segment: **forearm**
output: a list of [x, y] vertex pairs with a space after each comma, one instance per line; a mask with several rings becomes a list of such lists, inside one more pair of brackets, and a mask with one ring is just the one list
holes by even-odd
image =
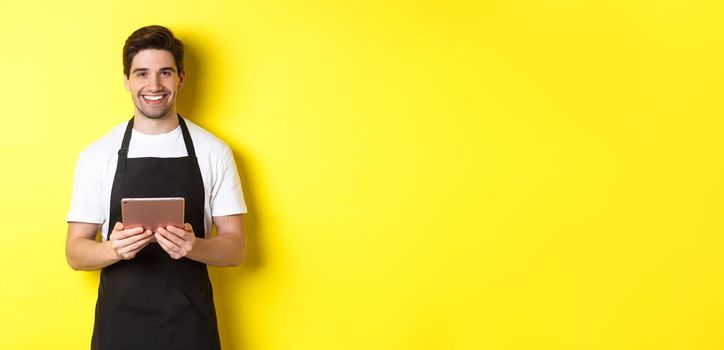
[[244, 257], [245, 244], [243, 235], [230, 234], [228, 235], [219, 235], [215, 237], [206, 239], [201, 238], [197, 238], [193, 246], [193, 249], [188, 253], [187, 257], [193, 260], [201, 262], [210, 265], [223, 267], [230, 266], [238, 266], [242, 261]]
[[93, 239], [89, 239], [84, 237], [76, 237], [68, 240], [66, 247], [66, 256], [68, 264], [75, 270], [95, 270], [103, 268], [112, 264], [120, 260], [118, 254], [111, 248], [110, 241], [99, 242]]

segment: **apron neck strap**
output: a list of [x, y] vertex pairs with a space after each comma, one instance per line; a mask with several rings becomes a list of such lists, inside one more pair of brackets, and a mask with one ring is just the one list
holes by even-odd
[[193, 159], [196, 159], [195, 149], [186, 123], [183, 117], [178, 114], [179, 122], [181, 129], [184, 141], [188, 156]]
[[[116, 173], [125, 173], [128, 154], [128, 150], [131, 138], [134, 122], [134, 118], [132, 117], [127, 124], [121, 145], [121, 147], [118, 151], [118, 163]], [[196, 159], [195, 149], [187, 126], [183, 117], [177, 114], [188, 156], [192, 159]]]

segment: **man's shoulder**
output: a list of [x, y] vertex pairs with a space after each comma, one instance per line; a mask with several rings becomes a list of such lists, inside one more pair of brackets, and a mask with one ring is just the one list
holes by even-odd
[[127, 121], [116, 126], [104, 135], [89, 145], [81, 151], [81, 158], [89, 158], [95, 160], [103, 159], [114, 156], [120, 147], [125, 129], [127, 124]]
[[185, 119], [187, 125], [191, 136], [193, 140], [195, 148], [199, 149], [200, 151], [217, 152], [223, 151], [228, 148], [228, 145], [222, 140], [211, 132], [192, 122], [187, 119]]

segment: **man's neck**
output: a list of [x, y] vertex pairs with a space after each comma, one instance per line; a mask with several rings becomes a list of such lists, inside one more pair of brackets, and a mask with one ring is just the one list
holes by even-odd
[[141, 133], [151, 135], [158, 135], [167, 133], [177, 128], [179, 123], [175, 109], [164, 116], [160, 118], [154, 119], [149, 118], [138, 112], [135, 113], [133, 129]]

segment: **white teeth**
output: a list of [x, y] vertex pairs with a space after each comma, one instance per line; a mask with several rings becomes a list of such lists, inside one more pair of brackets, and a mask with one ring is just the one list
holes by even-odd
[[157, 101], [163, 98], [163, 95], [158, 96], [154, 96], [144, 95], [143, 98], [152, 101]]

